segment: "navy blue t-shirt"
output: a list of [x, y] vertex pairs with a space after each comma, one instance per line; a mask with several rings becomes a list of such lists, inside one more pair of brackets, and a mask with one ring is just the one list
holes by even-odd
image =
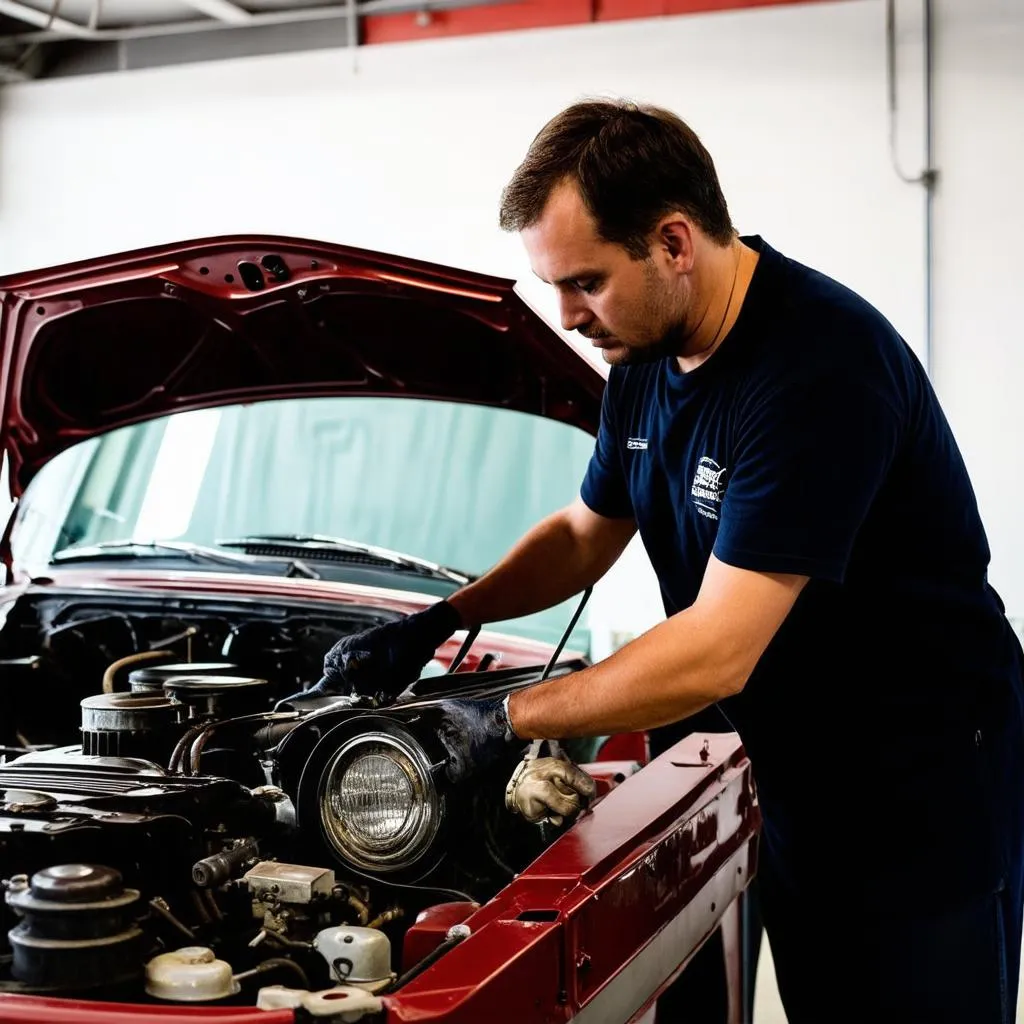
[[709, 557], [749, 570], [806, 575], [810, 580], [740, 694], [719, 704], [751, 755], [764, 820], [763, 857], [795, 886], [816, 885], [840, 866], [851, 868], [858, 893], [981, 891], [1004, 869], [1008, 839], [1024, 812], [1019, 644], [987, 579], [989, 548], [965, 465], [931, 385], [912, 351], [877, 309], [842, 285], [777, 253], [757, 236], [743, 240], [761, 255], [737, 322], [711, 358], [685, 374], [673, 359], [612, 369], [605, 394], [601, 426], [582, 492], [584, 502], [601, 516], [634, 518], [659, 580], [667, 615], [685, 609], [696, 599]]

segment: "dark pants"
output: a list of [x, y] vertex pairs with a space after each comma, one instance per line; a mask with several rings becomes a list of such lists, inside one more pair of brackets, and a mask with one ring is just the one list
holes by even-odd
[[[953, 899], [936, 885], [934, 897], [912, 906], [896, 897], [889, 903], [868, 905], [844, 896], [841, 870], [810, 893], [796, 893], [778, 883], [769, 852], [762, 843], [759, 871], [749, 891], [750, 927], [744, 931], [745, 974], [752, 979], [756, 972], [763, 920], [771, 945], [778, 988], [790, 1024], [1013, 1024], [1017, 997], [1024, 901], [1024, 769], [1020, 763], [1019, 743], [1012, 743], [990, 766], [994, 777], [1002, 780], [1005, 802], [994, 811], [1004, 833], [1005, 877], [993, 890], [971, 899]], [[711, 943], [658, 1001], [657, 1024], [722, 1022], [725, 1018], [724, 990], [717, 970], [721, 947]], [[714, 708], [697, 717], [651, 734], [652, 757], [692, 731], [725, 731], [730, 727]], [[753, 983], [749, 984], [743, 1022], [752, 1020]], [[951, 802], [949, 828], [958, 828], [957, 803]], [[1019, 715], [1011, 715], [1006, 728], [1017, 727]]]
[[[999, 710], [981, 729], [968, 720], [967, 741], [957, 732], [937, 739], [929, 756], [919, 759], [914, 771], [902, 770], [914, 760], [909, 752], [893, 765], [871, 761], [883, 798], [870, 802], [870, 820], [844, 819], [850, 831], [820, 841], [822, 856], [799, 875], [773, 851], [765, 792], [761, 793], [764, 820], [758, 877], [762, 916], [772, 950], [779, 992], [791, 1024], [1013, 1024], [1016, 1010], [1024, 901], [1024, 692], [1014, 679]], [[909, 863], [905, 853], [914, 836], [936, 836], [935, 857], [919, 851]], [[858, 860], [867, 851], [884, 852], [889, 841], [889, 874]], [[828, 794], [812, 800], [805, 789], [803, 806], [829, 808]], [[853, 844], [853, 833], [860, 827], [871, 842]], [[831, 873], [817, 883], [808, 875], [818, 867]], [[944, 794], [945, 808], [937, 818], [934, 794]], [[830, 829], [827, 812], [818, 819], [819, 835]], [[852, 765], [864, 774], [866, 763]], [[920, 734], [913, 749], [922, 750]]]
[[872, 911], [844, 905], [827, 891], [817, 900], [803, 904], [776, 887], [762, 866], [759, 881], [762, 910], [774, 960], [778, 986], [789, 1024], [918, 1024], [1012, 1024], [1015, 1014], [1021, 945], [1022, 899], [1020, 871], [994, 892], [970, 900], [908, 913], [898, 905]]

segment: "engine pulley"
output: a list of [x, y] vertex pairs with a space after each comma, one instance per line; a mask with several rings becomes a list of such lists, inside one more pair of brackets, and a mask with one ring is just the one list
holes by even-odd
[[19, 875], [8, 882], [7, 902], [23, 920], [7, 933], [13, 952], [12, 974], [15, 979], [40, 990], [79, 990], [128, 981], [141, 973], [144, 936], [134, 919], [140, 896], [139, 890], [124, 887], [119, 871], [102, 865], [69, 863], [53, 866], [33, 874], [31, 879]]

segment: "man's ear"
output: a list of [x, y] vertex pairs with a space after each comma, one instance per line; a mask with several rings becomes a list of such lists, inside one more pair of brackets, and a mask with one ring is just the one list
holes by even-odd
[[663, 217], [656, 226], [657, 244], [664, 255], [678, 272], [687, 273], [692, 269], [694, 261], [694, 230], [688, 219], [682, 213], [674, 212]]

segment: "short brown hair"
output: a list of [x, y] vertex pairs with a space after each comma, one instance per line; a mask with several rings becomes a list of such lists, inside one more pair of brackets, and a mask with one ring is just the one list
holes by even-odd
[[540, 131], [502, 194], [499, 221], [502, 230], [519, 232], [539, 221], [552, 190], [563, 180], [573, 181], [595, 221], [601, 238], [623, 246], [634, 258], [644, 259], [649, 253], [649, 236], [660, 218], [676, 209], [689, 215], [712, 240], [727, 245], [735, 233], [711, 157], [691, 128], [671, 111], [625, 100], [594, 99], [575, 103], [556, 115]]

